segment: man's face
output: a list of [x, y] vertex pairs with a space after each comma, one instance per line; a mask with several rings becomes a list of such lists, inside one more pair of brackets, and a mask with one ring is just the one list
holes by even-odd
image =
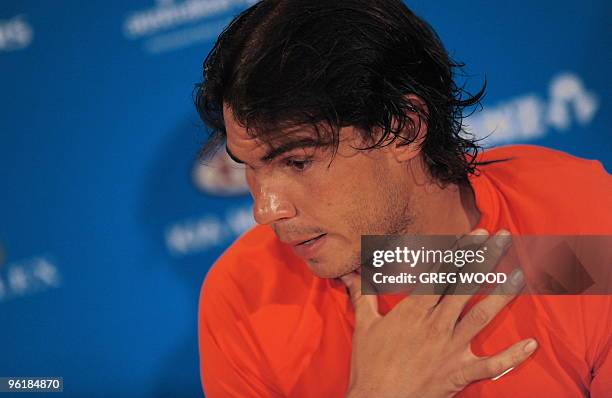
[[257, 223], [271, 225], [280, 240], [292, 246], [296, 254], [304, 259], [316, 276], [327, 278], [339, 277], [359, 267], [361, 235], [403, 233], [410, 228], [414, 218], [410, 203], [411, 187], [407, 177], [406, 164], [398, 162], [387, 148], [366, 151], [353, 149], [364, 146], [354, 128], [348, 127], [341, 130], [338, 152], [332, 160], [330, 151], [307, 146], [308, 140], [312, 140], [314, 134], [304, 130], [289, 131], [293, 139], [289, 143], [302, 142], [307, 145], [290, 148], [284, 139], [282, 144], [269, 146], [249, 136], [246, 130], [235, 121], [228, 107], [223, 110], [227, 136], [227, 150], [233, 158], [246, 164], [246, 176], [250, 191], [254, 199], [254, 216]]

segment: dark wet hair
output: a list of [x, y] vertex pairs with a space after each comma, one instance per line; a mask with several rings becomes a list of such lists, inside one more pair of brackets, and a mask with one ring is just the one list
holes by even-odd
[[[237, 16], [224, 30], [204, 62], [203, 83], [196, 86], [195, 103], [200, 116], [210, 130], [210, 137], [200, 153], [205, 160], [223, 144], [226, 134], [223, 117], [224, 102], [232, 110], [234, 118], [254, 137], [267, 143], [284, 138], [293, 127], [310, 127], [316, 133], [321, 146], [338, 149], [340, 127], [353, 126], [363, 135], [366, 150], [380, 147], [400, 139], [406, 144], [415, 140], [418, 129], [407, 116], [412, 112], [428, 125], [427, 134], [421, 145], [423, 156], [432, 176], [442, 183], [464, 182], [469, 174], [475, 172], [479, 145], [461, 129], [465, 108], [478, 104], [484, 93], [484, 87], [472, 96], [454, 82], [455, 69], [464, 66], [450, 59], [438, 36], [428, 24], [413, 13], [399, 0], [265, 0], [257, 3]], [[427, 107], [427, 113], [406, 97], [410, 93], [422, 98]]]

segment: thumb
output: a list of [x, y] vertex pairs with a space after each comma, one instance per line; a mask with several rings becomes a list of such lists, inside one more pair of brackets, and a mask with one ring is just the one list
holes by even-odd
[[366, 295], [362, 294], [361, 281], [361, 275], [354, 271], [350, 273], [339, 277], [346, 286], [350, 299], [355, 311], [356, 329], [370, 325], [373, 321], [379, 318], [377, 296], [373, 294]]

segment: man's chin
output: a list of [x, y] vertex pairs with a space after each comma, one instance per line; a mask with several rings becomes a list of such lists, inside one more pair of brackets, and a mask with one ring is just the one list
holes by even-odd
[[359, 268], [357, 265], [357, 267], [349, 268], [336, 265], [317, 259], [310, 259], [305, 261], [313, 273], [313, 274], [320, 278], [326, 278], [331, 279], [338, 278], [355, 270]]

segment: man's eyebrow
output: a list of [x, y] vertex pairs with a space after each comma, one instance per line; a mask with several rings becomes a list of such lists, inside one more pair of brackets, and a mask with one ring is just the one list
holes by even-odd
[[[270, 162], [274, 159], [285, 153], [296, 149], [318, 147], [322, 145], [319, 141], [309, 138], [304, 139], [288, 142], [272, 149], [260, 159], [262, 162], [266, 163]], [[233, 161], [239, 164], [246, 164], [246, 162], [240, 159], [233, 154], [226, 144], [225, 148], [228, 155]]]
[[273, 148], [265, 155], [261, 159], [262, 162], [269, 162], [281, 155], [285, 153], [296, 149], [317, 147], [322, 146], [320, 142], [311, 138], [304, 138], [304, 139], [293, 141], [288, 142], [277, 147]]

